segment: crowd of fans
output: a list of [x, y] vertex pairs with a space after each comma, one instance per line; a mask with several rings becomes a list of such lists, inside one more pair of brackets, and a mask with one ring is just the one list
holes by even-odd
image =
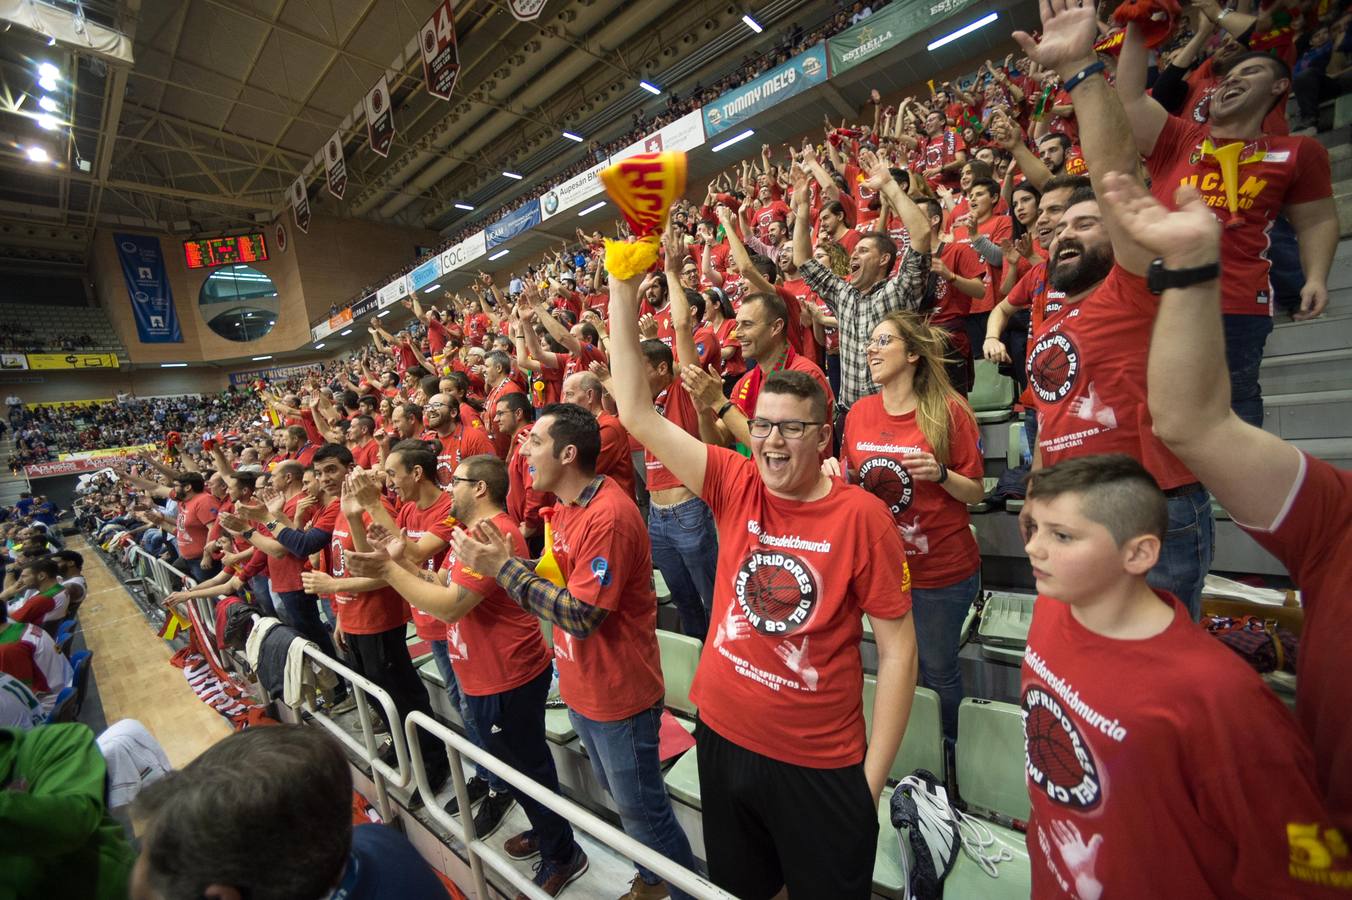
[[[691, 693], [709, 879], [737, 896], [870, 896], [880, 799], [920, 683], [938, 692], [946, 742], [958, 741], [959, 637], [982, 570], [967, 507], [984, 496], [981, 436], [967, 398], [979, 364], [997, 363], [1019, 382], [1031, 459], [1019, 521], [1038, 592], [1021, 678], [1031, 816], [1027, 826], [1033, 896], [1315, 896], [1347, 880], [1345, 830], [1352, 822], [1346, 655], [1350, 620], [1335, 607], [1352, 573], [1352, 477], [1263, 431], [1259, 364], [1276, 307], [1304, 320], [1322, 315], [1338, 232], [1326, 150], [1313, 138], [1289, 135], [1284, 103], [1324, 41], [1334, 47], [1321, 74], [1338, 85], [1347, 17], [1342, 6], [1285, 2], [1252, 12], [1202, 2], [1157, 35], [1168, 10], [1145, 3], [1125, 34], [1088, 7], [1050, 0], [1038, 36], [1014, 35], [1026, 55], [986, 63], [974, 81], [888, 104], [876, 92], [867, 115], [723, 172], [696, 202], [676, 198], [656, 231], [634, 222], [613, 242], [595, 233], [502, 280], [482, 272], [467, 293], [406, 301], [419, 326], [399, 335], [370, 324], [371, 347], [282, 385], [262, 385], [178, 415], [181, 440], [95, 479], [76, 505], [81, 525], [102, 539], [125, 530], [198, 583], [166, 602], [229, 595], [281, 620], [388, 691], [401, 717], [431, 706], [405, 646], [407, 621], [428, 642], [470, 739], [554, 791], [559, 781], [542, 727], [552, 683], [632, 837], [690, 869], [695, 859], [665, 791], [657, 751], [663, 695], [652, 570], [660, 570], [684, 632], [705, 642]], [[1214, 541], [1212, 496], [1291, 572], [1305, 608], [1294, 718], [1239, 657], [1196, 626]], [[502, 844], [518, 860], [537, 856], [535, 883], [555, 895], [588, 869], [568, 822], [487, 776], [468, 785], [477, 835], [488, 838], [518, 802], [532, 825]], [[866, 739], [859, 644], [866, 615], [878, 650], [876, 690]], [[685, 896], [640, 866], [625, 897]], [[442, 747], [421, 731], [431, 784], [449, 773]], [[925, 862], [916, 872], [947, 872], [939, 841]], [[267, 873], [231, 872], [243, 894]], [[169, 879], [174, 853], [142, 874]]]
[[73, 335], [69, 334], [50, 336], [45, 334], [41, 337], [30, 327], [12, 323], [5, 323], [4, 334], [0, 336], [0, 352], [40, 353], [45, 352], [73, 352], [92, 349], [97, 345], [88, 334]]

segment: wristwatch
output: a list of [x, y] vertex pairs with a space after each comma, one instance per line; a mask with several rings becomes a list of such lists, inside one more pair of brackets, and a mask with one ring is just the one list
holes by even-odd
[[1151, 293], [1158, 295], [1169, 289], [1185, 288], [1217, 279], [1220, 274], [1220, 266], [1218, 262], [1196, 267], [1181, 269], [1165, 269], [1163, 258], [1156, 258], [1151, 262], [1147, 274], [1147, 286]]
[[250, 528], [240, 533], [242, 538], [247, 541], [251, 539], [257, 529]]
[[277, 520], [273, 520], [266, 523], [268, 529], [275, 534], [277, 530], [279, 523]]
[[939, 468], [939, 475], [935, 483], [942, 485], [948, 480], [949, 474], [948, 468], [942, 462], [938, 462], [937, 464]]
[[722, 419], [726, 414], [734, 405], [732, 401], [726, 401], [719, 409], [716, 414], [716, 418]]

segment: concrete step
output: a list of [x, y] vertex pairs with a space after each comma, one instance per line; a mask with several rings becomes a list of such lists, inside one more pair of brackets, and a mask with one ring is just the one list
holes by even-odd
[[1352, 389], [1352, 347], [1343, 348], [1290, 354], [1265, 358], [1261, 365], [1259, 379], [1265, 396], [1272, 396], [1280, 394]]
[[1352, 438], [1352, 389], [1279, 394], [1264, 397], [1264, 429], [1286, 440], [1293, 441], [1332, 438]]
[[1331, 291], [1329, 305], [1324, 315], [1318, 319], [1306, 321], [1295, 321], [1279, 316], [1266, 343], [1264, 353], [1265, 358], [1286, 355], [1352, 347], [1352, 288], [1345, 288], [1338, 291]]

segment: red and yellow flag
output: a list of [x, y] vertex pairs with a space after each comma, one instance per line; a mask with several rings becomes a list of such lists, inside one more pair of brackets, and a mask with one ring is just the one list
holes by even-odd
[[638, 154], [613, 164], [600, 172], [599, 177], [608, 194], [620, 209], [636, 239], [633, 243], [606, 239], [605, 244], [605, 263], [607, 271], [614, 277], [626, 280], [644, 273], [656, 262], [662, 234], [671, 206], [685, 190], [687, 163], [684, 152], [666, 151], [658, 153]]

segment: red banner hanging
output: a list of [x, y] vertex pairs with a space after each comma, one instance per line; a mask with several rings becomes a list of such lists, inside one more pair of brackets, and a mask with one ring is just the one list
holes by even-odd
[[366, 95], [364, 102], [368, 128], [368, 134], [371, 150], [383, 157], [388, 157], [395, 132], [395, 126], [388, 84], [387, 75], [383, 74]]
[[443, 0], [421, 29], [420, 36], [425, 77], [428, 93], [440, 99], [449, 100], [456, 84], [460, 68], [455, 30], [454, 8], [451, 0]]
[[344, 196], [347, 180], [346, 168], [341, 132], [335, 132], [325, 145], [324, 156], [327, 185], [330, 192], [335, 198], [340, 199]]
[[294, 181], [289, 192], [293, 213], [294, 220], [298, 228], [303, 232], [308, 234], [308, 229], [311, 219], [311, 215], [308, 197], [308, 191], [303, 174]]

